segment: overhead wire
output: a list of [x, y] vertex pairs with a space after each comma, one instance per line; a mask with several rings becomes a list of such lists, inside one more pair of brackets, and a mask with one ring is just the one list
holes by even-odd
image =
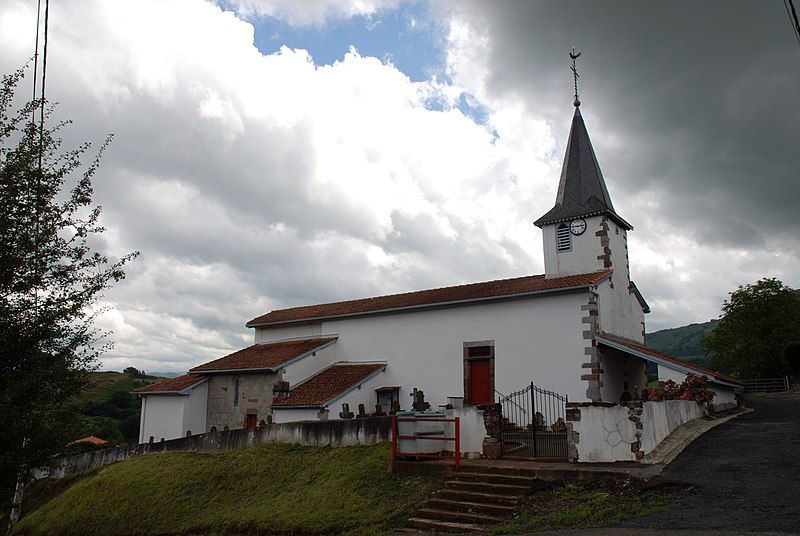
[[[41, 4], [41, 0], [38, 0], [37, 5], [36, 30], [35, 44], [34, 61], [33, 79], [32, 100], [35, 101], [37, 97], [37, 88], [38, 68], [39, 46], [40, 24]], [[35, 109], [32, 112], [32, 124], [35, 124]]]
[[793, 3], [793, 0], [783, 0], [786, 10], [791, 22], [793, 31], [798, 42], [798, 45], [800, 45], [800, 23], [798, 20], [798, 16]]
[[45, 0], [45, 11], [44, 24], [42, 62], [41, 104], [39, 132], [39, 140], [40, 144], [39, 151], [39, 171], [41, 176], [42, 168], [43, 138], [43, 132], [45, 112], [45, 102], [46, 80], [47, 62], [48, 40], [49, 10], [49, 0]]

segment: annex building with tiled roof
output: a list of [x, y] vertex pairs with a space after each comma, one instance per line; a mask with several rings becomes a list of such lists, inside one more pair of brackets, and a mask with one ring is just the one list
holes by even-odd
[[[645, 315], [651, 311], [642, 293], [631, 279], [628, 234], [633, 228], [614, 207], [577, 100], [554, 206], [534, 222], [543, 234], [544, 273], [379, 296], [277, 309], [258, 314], [246, 323], [255, 338], [250, 346], [192, 368], [186, 376], [140, 389], [143, 405], [140, 439], [185, 436], [185, 422], [197, 422], [204, 407], [202, 430], [244, 428], [261, 423], [346, 418], [355, 411], [380, 412], [410, 407], [412, 393], [423, 391], [431, 406], [479, 406], [505, 400], [506, 395], [532, 384], [575, 402], [606, 403], [629, 399], [648, 385], [648, 368], [663, 378], [678, 380], [689, 375], [706, 376], [716, 393], [715, 403], [719, 408], [735, 404], [736, 380], [651, 349], [645, 345]], [[194, 403], [178, 403], [196, 397]], [[186, 418], [189, 406], [194, 414]]]

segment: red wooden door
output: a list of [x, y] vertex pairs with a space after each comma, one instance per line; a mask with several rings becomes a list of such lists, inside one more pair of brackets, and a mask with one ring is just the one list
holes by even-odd
[[470, 402], [473, 404], [489, 404], [493, 402], [493, 397], [490, 373], [490, 360], [472, 360], [469, 362], [470, 372]]
[[245, 428], [252, 428], [257, 427], [257, 415], [255, 414], [247, 414], [246, 417]]

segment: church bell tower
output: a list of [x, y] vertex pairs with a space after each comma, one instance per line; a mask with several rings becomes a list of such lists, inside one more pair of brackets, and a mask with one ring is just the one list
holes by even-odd
[[543, 231], [545, 278], [552, 278], [589, 273], [613, 268], [617, 280], [630, 280], [627, 244], [627, 232], [634, 228], [617, 214], [614, 208], [587, 131], [580, 109], [577, 88], [578, 73], [574, 62], [580, 54], [570, 54], [575, 85], [575, 110], [570, 131], [555, 204], [553, 208], [533, 223]]

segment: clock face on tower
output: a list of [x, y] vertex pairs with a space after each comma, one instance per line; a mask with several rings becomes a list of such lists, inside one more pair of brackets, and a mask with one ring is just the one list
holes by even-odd
[[573, 235], [578, 236], [584, 233], [586, 229], [587, 225], [585, 220], [581, 218], [571, 221], [569, 226], [570, 230]]

